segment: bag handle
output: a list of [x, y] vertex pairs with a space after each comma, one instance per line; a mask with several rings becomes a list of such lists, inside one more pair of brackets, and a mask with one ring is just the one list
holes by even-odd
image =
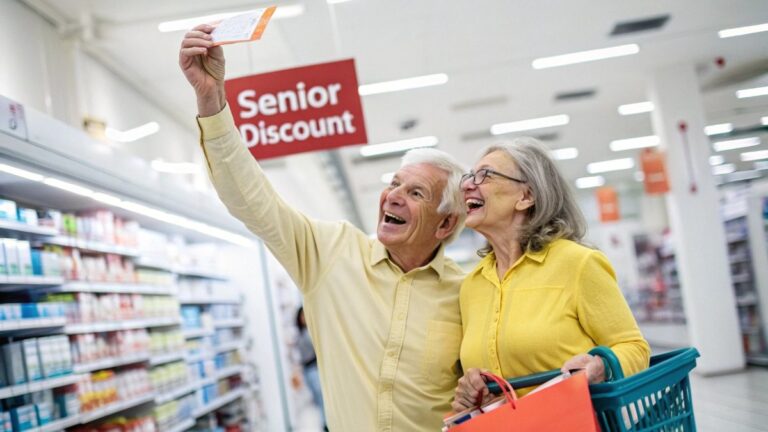
[[[515, 410], [517, 397], [514, 389], [511, 384], [501, 377], [487, 372], [480, 372], [481, 376], [488, 379], [493, 382], [488, 384], [495, 383], [505, 397], [506, 400]], [[482, 406], [482, 392], [480, 392], [477, 399], [476, 404], [478, 408], [482, 411], [481, 404]]]
[[619, 361], [614, 352], [610, 348], [603, 346], [597, 346], [589, 351], [589, 354], [599, 356], [603, 360], [605, 369], [605, 382], [618, 380], [624, 378], [623, 370]]

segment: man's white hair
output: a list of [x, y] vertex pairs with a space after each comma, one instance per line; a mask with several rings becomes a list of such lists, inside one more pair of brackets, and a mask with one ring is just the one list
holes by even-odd
[[460, 188], [461, 178], [465, 171], [463, 167], [449, 154], [440, 150], [429, 148], [421, 148], [408, 151], [402, 158], [401, 168], [409, 165], [422, 164], [428, 164], [436, 167], [447, 173], [446, 184], [443, 190], [442, 198], [437, 210], [442, 215], [456, 215], [458, 219], [456, 228], [452, 234], [444, 240], [443, 244], [448, 244], [457, 238], [464, 226], [464, 221], [466, 217], [466, 212], [463, 200], [463, 196]]

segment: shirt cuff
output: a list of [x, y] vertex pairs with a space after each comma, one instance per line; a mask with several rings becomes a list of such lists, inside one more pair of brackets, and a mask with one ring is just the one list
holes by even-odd
[[220, 112], [212, 116], [206, 117], [197, 116], [197, 120], [201, 135], [201, 141], [210, 141], [224, 136], [231, 132], [235, 129], [233, 116], [229, 107], [227, 103]]

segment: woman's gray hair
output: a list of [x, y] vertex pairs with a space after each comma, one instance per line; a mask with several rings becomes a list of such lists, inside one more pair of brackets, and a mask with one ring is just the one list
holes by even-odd
[[440, 203], [437, 210], [442, 215], [456, 215], [458, 219], [456, 228], [452, 234], [444, 240], [443, 244], [448, 244], [457, 238], [463, 229], [466, 216], [466, 210], [463, 201], [463, 195], [460, 188], [461, 178], [465, 170], [452, 156], [445, 152], [436, 149], [428, 148], [421, 148], [408, 151], [402, 158], [401, 168], [409, 165], [422, 164], [428, 164], [436, 167], [444, 171], [448, 174]]
[[[540, 251], [553, 241], [562, 238], [581, 243], [586, 233], [586, 221], [569, 185], [563, 177], [554, 162], [549, 156], [546, 147], [539, 141], [530, 137], [520, 137], [507, 142], [496, 143], [485, 149], [481, 157], [497, 151], [503, 151], [514, 160], [533, 197], [534, 203], [527, 211], [527, 219], [520, 235], [520, 245], [524, 252], [529, 251], [536, 252]], [[489, 246], [477, 252], [483, 257], [493, 249]]]

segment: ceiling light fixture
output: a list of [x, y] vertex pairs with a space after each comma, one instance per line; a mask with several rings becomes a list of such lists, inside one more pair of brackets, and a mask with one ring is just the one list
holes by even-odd
[[587, 166], [587, 171], [591, 174], [595, 174], [599, 173], [623, 170], [630, 169], [634, 168], [635, 164], [633, 158], [622, 158], [616, 159], [589, 163]]
[[746, 89], [737, 90], [736, 95], [739, 99], [768, 95], [768, 85], [763, 87], [759, 87]]
[[605, 184], [605, 180], [603, 176], [591, 176], [585, 177], [577, 178], [575, 182], [577, 188], [582, 189], [593, 188], [602, 186]]
[[578, 52], [561, 55], [535, 59], [532, 63], [533, 69], [541, 69], [599, 60], [635, 54], [639, 53], [639, 46], [636, 44], [629, 44], [619, 46]]
[[431, 147], [438, 145], [438, 138], [434, 136], [426, 136], [417, 138], [390, 142], [377, 144], [370, 144], [360, 148], [360, 154], [364, 157], [370, 157], [393, 153], [403, 152], [414, 148]]
[[88, 188], [72, 183], [61, 180], [54, 178], [49, 177], [44, 179], [43, 178], [43, 183], [47, 185], [79, 195], [87, 197], [93, 197], [94, 191]]
[[750, 161], [754, 161], [759, 160], [768, 159], [768, 150], [757, 150], [759, 151], [744, 152], [740, 154], [740, 159], [745, 162]]
[[650, 112], [653, 111], [654, 107], [653, 103], [649, 101], [645, 101], [643, 102], [620, 105], [618, 109], [619, 114], [624, 116]]
[[510, 133], [537, 129], [549, 127], [560, 126], [568, 124], [570, 120], [568, 115], [563, 114], [559, 115], [524, 120], [491, 125], [490, 131], [492, 135], [498, 135]]
[[729, 174], [735, 172], [736, 168], [734, 164], [730, 163], [729, 164], [725, 164], [714, 166], [712, 168], [712, 174], [714, 175], [718, 175]]
[[761, 141], [759, 137], [749, 137], [740, 139], [730, 140], [715, 142], [713, 145], [714, 150], [718, 152], [726, 151], [735, 149], [755, 146], [760, 145]]
[[768, 116], [766, 116], [761, 118], [761, 124], [764, 125], [768, 126]]
[[762, 32], [768, 31], [768, 22], [763, 24], [753, 25], [727, 29], [722, 30], [718, 31], [718, 36], [721, 38], [727, 38], [740, 36]]
[[615, 152], [643, 148], [654, 147], [659, 145], [660, 141], [659, 137], [655, 135], [646, 136], [623, 139], [611, 141], [609, 145], [610, 149]]
[[717, 124], [705, 126], [704, 130], [705, 134], [709, 136], [721, 134], [730, 133], [733, 129], [732, 123], [723, 123], [721, 124]]
[[177, 174], [196, 174], [200, 172], [200, 166], [197, 164], [189, 162], [182, 162], [176, 163], [166, 162], [161, 159], [156, 159], [151, 162], [151, 167], [156, 171], [164, 173]]
[[577, 158], [579, 153], [577, 148], [573, 147], [566, 147], [568, 148], [563, 148], [551, 150], [550, 153], [551, 157], [557, 160], [568, 160]]
[[444, 73], [413, 77], [390, 81], [368, 84], [360, 85], [358, 89], [359, 95], [364, 96], [392, 92], [407, 90], [444, 84], [448, 82], [448, 75]]
[[725, 162], [725, 158], [721, 155], [713, 155], [709, 157], [709, 164], [712, 166], [720, 165], [724, 163]]
[[132, 142], [146, 137], [156, 133], [159, 131], [159, 124], [156, 122], [150, 122], [143, 125], [125, 131], [121, 131], [107, 127], [105, 131], [105, 134], [108, 139], [119, 142], [124, 143]]
[[[252, 9], [233, 12], [226, 12], [206, 15], [183, 19], [161, 22], [158, 26], [158, 31], [163, 32], [186, 31], [200, 24], [207, 23], [211, 23], [225, 19], [252, 11]], [[275, 19], [290, 18], [302, 15], [305, 11], [303, 4], [294, 4], [277, 7], [271, 19]]]
[[327, 2], [327, 4], [337, 4], [344, 3], [349, 1], [351, 0], [326, 0]]
[[10, 174], [33, 181], [37, 181], [38, 182], [43, 180], [45, 176], [15, 167], [4, 164], [0, 164], [0, 171]]

